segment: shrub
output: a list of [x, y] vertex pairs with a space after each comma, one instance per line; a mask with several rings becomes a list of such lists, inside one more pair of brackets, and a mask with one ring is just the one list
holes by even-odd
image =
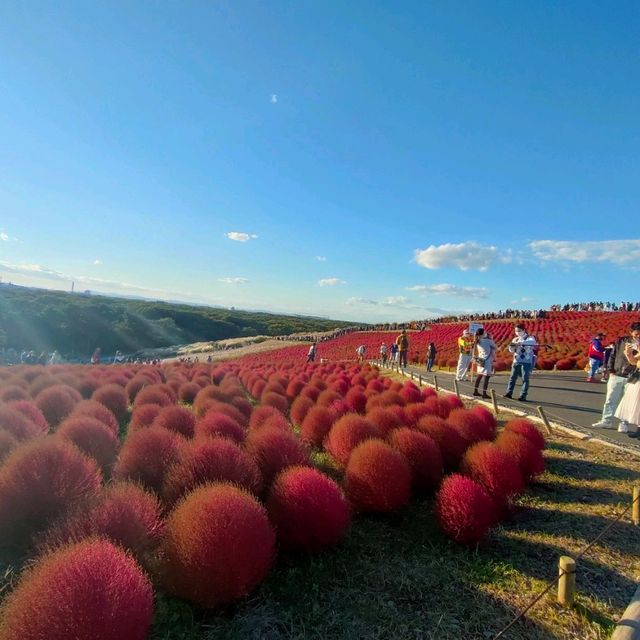
[[11, 409], [17, 411], [27, 418], [37, 426], [42, 435], [49, 432], [49, 425], [44, 415], [34, 402], [30, 400], [14, 400], [7, 403], [7, 406]]
[[186, 496], [176, 507], [168, 518], [162, 547], [163, 553], [162, 573], [167, 590], [174, 595], [193, 601], [204, 607], [212, 607], [231, 602], [247, 594], [264, 579], [273, 563], [275, 555], [275, 535], [265, 510], [252, 495], [234, 486], [218, 483], [197, 488]]
[[158, 415], [159, 415], [163, 408], [162, 406], [155, 404], [144, 404], [135, 407], [132, 412], [131, 419], [128, 426], [128, 434], [151, 426]]
[[[261, 428], [267, 420], [267, 419], [272, 418], [279, 420], [285, 416], [280, 411], [274, 407], [265, 405], [262, 405], [255, 408], [252, 413], [249, 420], [249, 429], [252, 430]], [[286, 417], [285, 422], [286, 424]]]
[[545, 468], [544, 458], [541, 451], [529, 440], [525, 437], [515, 432], [509, 431], [503, 431], [496, 441], [496, 445], [512, 457], [513, 457], [523, 475], [525, 481], [530, 481], [536, 476], [542, 474]]
[[480, 442], [467, 450], [461, 464], [461, 471], [483, 486], [488, 493], [498, 502], [506, 502], [515, 495], [522, 491], [524, 486], [522, 474], [515, 461], [511, 456], [495, 444], [487, 442]]
[[372, 409], [369, 413], [366, 414], [366, 420], [372, 424], [377, 430], [381, 437], [387, 437], [392, 430], [397, 428], [403, 426], [404, 422], [400, 416], [389, 408], [380, 407]]
[[187, 442], [181, 447], [178, 459], [167, 472], [163, 486], [163, 496], [167, 504], [172, 504], [185, 494], [200, 484], [224, 481], [233, 483], [257, 495], [262, 491], [263, 481], [259, 468], [251, 457], [233, 442], [224, 438], [211, 438]]
[[0, 546], [24, 548], [30, 541], [32, 536], [48, 526], [52, 520], [58, 517], [78, 501], [97, 494], [101, 485], [101, 475], [95, 461], [85, 456], [73, 445], [58, 438], [38, 438], [15, 449], [5, 460], [0, 470]]
[[272, 392], [268, 392], [261, 395], [261, 404], [264, 406], [270, 406], [275, 408], [283, 414], [287, 413], [289, 406], [289, 402], [285, 395], [281, 395], [278, 393]]
[[113, 640], [146, 640], [153, 613], [153, 590], [150, 582], [133, 559], [123, 550], [104, 540], [92, 539], [58, 549], [43, 557], [22, 576], [16, 588], [7, 598], [1, 611], [0, 640]]
[[505, 426], [505, 430], [513, 432], [521, 435], [528, 439], [530, 442], [540, 450], [544, 450], [546, 443], [544, 437], [538, 428], [530, 420], [517, 418], [509, 421]]
[[425, 416], [418, 421], [417, 428], [431, 437], [437, 443], [442, 455], [445, 469], [449, 470], [453, 470], [457, 468], [468, 446], [467, 440], [459, 433], [457, 429], [450, 425], [444, 420], [436, 416]]
[[210, 437], [215, 437], [219, 436], [228, 438], [239, 444], [243, 442], [245, 437], [245, 431], [237, 422], [224, 413], [213, 411], [206, 414], [204, 417], [197, 420], [195, 428], [195, 435], [199, 437], [203, 436]]
[[182, 438], [176, 434], [161, 428], [152, 427], [129, 434], [123, 446], [113, 471], [113, 478], [120, 480], [129, 480], [140, 483], [145, 487], [155, 492], [160, 493], [168, 469], [178, 458], [178, 453]]
[[344, 397], [345, 400], [348, 404], [352, 411], [362, 414], [365, 412], [367, 404], [367, 397], [358, 386], [347, 391]]
[[284, 431], [276, 427], [264, 427], [259, 430], [250, 432], [246, 442], [246, 449], [256, 461], [266, 484], [270, 484], [275, 475], [287, 467], [297, 465], [306, 465], [308, 461], [308, 454], [298, 439], [291, 431]]
[[0, 389], [0, 401], [7, 403], [11, 401], [25, 400], [29, 400], [30, 396], [24, 388], [16, 385], [10, 385]]
[[17, 440], [22, 441], [28, 440], [43, 434], [41, 429], [33, 422], [22, 413], [6, 405], [0, 405], [0, 428], [13, 435]]
[[358, 511], [389, 512], [404, 506], [409, 502], [411, 488], [411, 472], [409, 464], [403, 455], [378, 439], [371, 439], [363, 442], [354, 449], [348, 462], [345, 475], [347, 496]]
[[467, 544], [474, 544], [480, 541], [495, 522], [497, 511], [495, 503], [483, 487], [469, 478], [458, 474], [454, 474], [445, 478], [436, 496], [436, 517], [444, 533], [458, 543]]
[[347, 464], [350, 454], [355, 447], [366, 439], [371, 438], [379, 437], [379, 433], [376, 427], [366, 419], [357, 414], [346, 414], [336, 421], [329, 432], [324, 444], [326, 450], [331, 454], [333, 458], [343, 466]]
[[492, 428], [486, 420], [469, 410], [465, 409], [454, 409], [450, 414], [447, 420], [448, 423], [456, 428], [466, 441], [472, 444], [483, 440], [492, 441], [496, 434], [495, 427]]
[[406, 385], [400, 390], [400, 394], [407, 404], [421, 402], [422, 398], [420, 391], [415, 385]]
[[178, 397], [180, 401], [186, 404], [193, 404], [196, 396], [200, 390], [200, 386], [194, 382], [184, 382], [178, 389]]
[[176, 406], [168, 406], [161, 409], [153, 422], [153, 426], [161, 427], [179, 434], [187, 438], [193, 437], [194, 433], [196, 419], [192, 412], [182, 407]]
[[424, 405], [428, 410], [429, 413], [446, 420], [451, 410], [451, 406], [447, 400], [443, 397], [439, 396], [433, 397], [433, 396], [428, 398], [424, 401]]
[[476, 405], [469, 411], [475, 416], [484, 423], [484, 426], [488, 433], [493, 433], [493, 437], [490, 439], [494, 439], [495, 437], [497, 425], [496, 417], [485, 407], [481, 405]]
[[61, 421], [71, 413], [80, 398], [78, 392], [74, 389], [65, 385], [54, 385], [44, 389], [38, 393], [35, 399], [36, 404], [42, 412], [51, 428], [55, 429]]
[[16, 437], [4, 429], [0, 429], [0, 464], [10, 453], [14, 449], [18, 446], [19, 442]]
[[316, 469], [308, 467], [289, 467], [277, 475], [271, 488], [267, 502], [269, 516], [276, 529], [279, 542], [284, 548], [300, 550], [311, 553], [318, 552], [338, 542], [343, 538], [350, 523], [350, 509], [339, 486], [331, 479]]
[[157, 384], [153, 384], [142, 388], [137, 394], [133, 406], [136, 407], [145, 404], [157, 404], [161, 406], [169, 406], [174, 404], [175, 400], [166, 390], [163, 385]]
[[127, 416], [128, 404], [128, 398], [126, 393], [123, 388], [116, 384], [108, 384], [98, 388], [93, 394], [92, 399], [106, 406], [114, 415], [119, 422], [123, 421]]
[[431, 415], [429, 409], [423, 402], [407, 404], [403, 409], [405, 419], [404, 421], [406, 425], [416, 425], [421, 418], [427, 415]]
[[464, 405], [461, 399], [456, 396], [455, 394], [445, 393], [441, 398], [448, 404], [451, 412], [452, 410], [464, 408]]
[[301, 426], [301, 440], [316, 447], [320, 447], [331, 428], [335, 417], [332, 411], [328, 408], [315, 406], [310, 409], [305, 417]]
[[119, 425], [113, 413], [104, 405], [94, 400], [83, 400], [76, 405], [69, 417], [75, 417], [79, 415], [85, 415], [90, 416], [100, 421], [106, 426], [117, 436], [119, 432]]
[[125, 391], [131, 403], [135, 403], [134, 402], [139, 392], [146, 386], [151, 384], [148, 378], [141, 376], [136, 376], [127, 382], [125, 387]]
[[412, 474], [412, 485], [417, 491], [424, 492], [435, 489], [441, 481], [443, 473], [443, 462], [439, 447], [432, 438], [424, 433], [407, 428], [400, 428], [391, 432], [388, 438], [389, 444], [403, 454], [409, 463]]
[[68, 418], [59, 425], [57, 435], [75, 444], [81, 451], [95, 460], [105, 475], [109, 473], [116, 459], [119, 443], [118, 438], [103, 424], [94, 418], [87, 416], [78, 416]]
[[314, 405], [313, 401], [303, 396], [300, 396], [295, 398], [295, 399], [292, 403], [290, 411], [290, 418], [293, 424], [301, 425], [308, 412]]
[[42, 548], [50, 548], [64, 545], [94, 536], [104, 537], [131, 552], [139, 562], [145, 564], [146, 556], [159, 544], [163, 526], [160, 504], [156, 496], [146, 491], [139, 485], [127, 482], [110, 485], [100, 496], [81, 505], [68, 516], [59, 521], [47, 531]]

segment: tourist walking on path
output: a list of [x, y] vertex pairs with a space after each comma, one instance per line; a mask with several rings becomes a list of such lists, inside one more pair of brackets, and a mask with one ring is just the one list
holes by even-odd
[[458, 361], [456, 375], [456, 380], [461, 381], [465, 378], [471, 363], [472, 354], [474, 343], [474, 339], [471, 332], [466, 328], [458, 339], [459, 358]]
[[316, 343], [313, 343], [310, 347], [308, 353], [307, 359], [307, 363], [314, 362], [316, 357], [317, 347]]
[[380, 356], [383, 366], [386, 366], [388, 354], [387, 345], [383, 342], [380, 347]]
[[427, 351], [427, 372], [431, 372], [435, 359], [437, 352], [437, 350], [434, 342], [430, 342]]
[[586, 382], [597, 382], [595, 377], [598, 369], [602, 367], [604, 362], [605, 351], [602, 342], [606, 334], [600, 332], [590, 341], [588, 350], [589, 364], [589, 374]]
[[529, 335], [522, 323], [515, 326], [515, 336], [507, 348], [513, 355], [513, 360], [511, 372], [506, 392], [504, 398], [511, 398], [514, 390], [517, 379], [521, 376], [523, 381], [520, 395], [518, 400], [522, 401], [526, 401], [529, 388], [529, 380], [535, 357], [535, 351], [537, 344], [535, 337]]
[[494, 357], [497, 350], [497, 346], [491, 337], [485, 333], [483, 328], [479, 328], [476, 333], [476, 337], [473, 352], [473, 360], [476, 365], [476, 376], [473, 395], [480, 396], [479, 387], [481, 380], [483, 383], [482, 397], [486, 399], [490, 397], [487, 392], [489, 380], [493, 372], [493, 367]]
[[633, 368], [624, 387], [624, 395], [616, 410], [614, 415], [621, 420], [621, 424], [627, 425], [627, 435], [634, 438], [639, 437], [640, 411], [640, 371], [637, 366], [640, 366], [640, 355], [635, 347], [631, 343], [627, 343], [624, 348], [624, 355], [628, 362]]
[[392, 342], [392, 343], [390, 347], [391, 360], [390, 358], [392, 364], [393, 363], [397, 362], [398, 352], [398, 347], [396, 343]]
[[360, 345], [356, 350], [356, 351], [358, 358], [358, 362], [363, 364], [365, 356], [366, 350], [366, 349], [365, 345]]
[[91, 364], [94, 365], [98, 365], [100, 364], [101, 356], [101, 348], [99, 347], [97, 348], [96, 348], [92, 356], [91, 357]]
[[403, 330], [401, 334], [396, 338], [396, 344], [398, 348], [399, 366], [403, 368], [407, 368], [407, 357], [408, 353], [409, 343], [406, 330]]
[[[600, 421], [596, 422], [592, 426], [598, 428], [606, 428], [614, 426], [612, 420], [616, 410], [623, 396], [628, 377], [634, 371], [634, 367], [625, 356], [625, 348], [629, 344], [636, 353], [640, 353], [640, 321], [630, 324], [629, 335], [618, 338], [613, 345], [612, 351], [607, 363], [606, 373], [608, 376], [606, 396]], [[618, 431], [622, 433], [629, 433], [629, 424], [623, 420], [618, 427]]]

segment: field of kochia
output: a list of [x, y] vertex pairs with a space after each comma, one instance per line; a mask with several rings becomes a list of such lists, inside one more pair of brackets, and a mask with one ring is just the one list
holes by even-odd
[[197, 608], [220, 608], [253, 591], [273, 568], [282, 552], [317, 554], [340, 543], [350, 527], [358, 527], [359, 513], [389, 514], [403, 509], [415, 497], [434, 494], [432, 515], [445, 535], [463, 545], [474, 545], [509, 511], [511, 502], [544, 470], [544, 439], [533, 423], [515, 418], [498, 433], [494, 416], [481, 405], [466, 410], [457, 397], [387, 378], [374, 367], [345, 364], [262, 363], [263, 356], [217, 365], [11, 367], [0, 370], [0, 551], [4, 563], [14, 566], [18, 577], [5, 593], [0, 614], [0, 640], [107, 639], [136, 640], [149, 637], [157, 592], [183, 598]]

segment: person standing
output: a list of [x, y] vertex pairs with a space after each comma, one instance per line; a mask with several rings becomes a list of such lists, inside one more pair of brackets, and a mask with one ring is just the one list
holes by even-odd
[[483, 388], [482, 397], [486, 399], [490, 398], [487, 392], [490, 377], [493, 375], [493, 367], [494, 357], [497, 350], [497, 347], [491, 336], [485, 333], [484, 328], [479, 328], [476, 333], [476, 337], [473, 354], [473, 359], [476, 364], [476, 376], [473, 395], [480, 396], [479, 389], [479, 385], [482, 380]]
[[434, 342], [430, 342], [427, 351], [427, 372], [431, 372], [435, 359], [437, 352], [437, 350]]
[[365, 345], [361, 344], [356, 350], [356, 351], [358, 358], [358, 362], [363, 364], [365, 356], [366, 350], [366, 349]]
[[91, 364], [94, 365], [98, 365], [100, 364], [101, 354], [101, 348], [97, 347], [91, 357]]
[[396, 343], [398, 347], [398, 352], [399, 366], [403, 368], [407, 368], [407, 358], [408, 354], [409, 342], [406, 330], [403, 329], [400, 335], [396, 339]]
[[456, 373], [456, 380], [462, 381], [466, 376], [471, 363], [472, 354], [474, 343], [474, 339], [471, 333], [468, 329], [465, 329], [457, 341], [459, 352], [459, 356]]
[[[609, 428], [613, 426], [612, 420], [618, 405], [623, 397], [625, 385], [629, 376], [635, 368], [628, 361], [624, 353], [627, 345], [631, 346], [636, 352], [640, 354], [640, 322], [633, 322], [629, 328], [629, 335], [617, 339], [614, 343], [607, 365], [606, 374], [608, 374], [607, 389], [601, 419], [592, 425], [595, 428]], [[619, 433], [629, 433], [629, 424], [623, 420], [618, 427]]]
[[396, 343], [392, 341], [390, 348], [391, 359], [391, 363], [393, 363], [397, 362], [398, 352], [398, 347]]
[[315, 342], [310, 346], [308, 353], [307, 359], [307, 363], [314, 362], [316, 357], [317, 350], [317, 346]]
[[588, 351], [589, 363], [589, 374], [586, 382], [597, 382], [595, 377], [599, 368], [603, 366], [605, 353], [604, 348], [602, 344], [602, 340], [606, 335], [600, 331], [590, 342]]
[[380, 356], [383, 366], [386, 366], [388, 354], [387, 344], [383, 342], [380, 347]]
[[640, 365], [640, 355], [632, 343], [627, 343], [624, 348], [624, 355], [627, 361], [633, 368], [627, 379], [627, 383], [624, 386], [624, 394], [616, 410], [614, 415], [621, 420], [621, 424], [627, 425], [627, 436], [634, 438], [639, 437], [640, 433], [639, 425], [640, 421], [640, 371], [638, 368]]
[[516, 324], [515, 329], [515, 336], [508, 347], [509, 352], [513, 354], [513, 360], [511, 372], [506, 392], [504, 398], [511, 398], [514, 390], [517, 379], [521, 376], [523, 381], [520, 395], [518, 400], [522, 401], [526, 401], [529, 387], [529, 380], [534, 360], [537, 343], [536, 339], [527, 332], [523, 324]]

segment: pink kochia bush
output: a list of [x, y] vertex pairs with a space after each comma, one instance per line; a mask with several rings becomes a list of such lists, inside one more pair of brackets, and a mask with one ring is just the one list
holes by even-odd
[[336, 421], [329, 432], [325, 442], [325, 448], [339, 464], [346, 465], [352, 452], [355, 447], [366, 439], [378, 437], [379, 433], [378, 429], [366, 419], [357, 414], [346, 414]]
[[176, 596], [188, 599], [208, 608], [231, 602], [247, 594], [264, 579], [273, 563], [275, 555], [275, 535], [265, 509], [251, 494], [225, 483], [203, 485], [190, 493], [174, 508], [167, 521], [162, 547], [163, 564], [161, 569], [162, 579], [168, 591]]
[[97, 495], [100, 489], [102, 477], [95, 461], [82, 454], [74, 445], [59, 438], [45, 437], [36, 439], [13, 450], [0, 468], [0, 546], [15, 546], [23, 548], [29, 545], [31, 538], [44, 529], [54, 520], [79, 501]]
[[276, 529], [279, 542], [284, 548], [297, 549], [312, 553], [318, 552], [338, 542], [344, 537], [350, 522], [350, 509], [339, 486], [331, 479], [317, 470], [310, 467], [289, 467], [279, 474], [272, 485], [267, 502], [269, 516]]
[[195, 428], [195, 435], [198, 437], [226, 437], [238, 443], [243, 443], [245, 436], [245, 430], [239, 425], [237, 421], [225, 414], [217, 411], [211, 411], [203, 417], [197, 420]]
[[97, 419], [110, 429], [116, 437], [119, 432], [119, 425], [114, 414], [104, 405], [94, 400], [81, 400], [74, 408], [69, 417], [74, 417], [78, 415], [87, 415]]
[[540, 450], [544, 449], [546, 444], [544, 437], [537, 427], [530, 421], [526, 419], [520, 419], [516, 418], [509, 421], [505, 426], [506, 431], [517, 433], [526, 438]]
[[200, 484], [224, 481], [233, 483], [257, 495], [262, 491], [263, 480], [260, 470], [250, 455], [233, 442], [225, 438], [204, 438], [184, 443], [181, 447], [178, 459], [167, 472], [163, 487], [163, 496], [167, 504], [171, 504]]
[[[19, 412], [37, 426], [42, 435], [49, 432], [49, 426], [45, 417], [35, 403], [29, 400], [15, 400], [7, 403], [8, 407]], [[2, 428], [1, 420], [0, 422], [0, 428]]]
[[458, 543], [467, 544], [474, 544], [480, 541], [495, 522], [497, 511], [495, 503], [483, 487], [468, 477], [457, 474], [452, 474], [444, 479], [436, 497], [436, 516], [441, 527], [446, 535]]
[[31, 439], [42, 434], [42, 430], [31, 420], [22, 413], [17, 410], [6, 405], [0, 405], [0, 428], [14, 436], [19, 441], [23, 441]]
[[301, 440], [316, 447], [320, 447], [332, 426], [335, 417], [333, 412], [329, 408], [313, 406], [307, 413], [302, 423], [301, 430]]
[[455, 427], [449, 424], [443, 419], [437, 416], [425, 416], [418, 421], [417, 429], [428, 435], [438, 444], [443, 458], [444, 465], [447, 470], [452, 470], [457, 469], [461, 459], [468, 446], [468, 442]]
[[480, 415], [472, 410], [462, 409], [458, 408], [453, 410], [448, 417], [447, 422], [455, 427], [467, 442], [471, 444], [484, 440], [491, 441], [495, 438], [496, 432], [495, 424], [488, 422], [485, 417]]
[[500, 435], [495, 442], [497, 446], [513, 458], [516, 462], [523, 475], [525, 481], [530, 481], [537, 476], [544, 472], [545, 466], [543, 455], [541, 451], [527, 438], [515, 432], [505, 430]]
[[413, 487], [421, 493], [435, 489], [441, 481], [443, 473], [443, 460], [438, 446], [433, 439], [424, 433], [404, 427], [392, 431], [388, 438], [389, 444], [403, 454], [411, 467]]
[[8, 596], [0, 612], [0, 640], [145, 640], [148, 636], [153, 610], [153, 592], [151, 583], [131, 556], [106, 540], [92, 539], [58, 549], [43, 557], [23, 575], [15, 590]]
[[407, 505], [411, 491], [411, 470], [409, 464], [403, 455], [378, 439], [371, 439], [363, 442], [354, 449], [348, 462], [345, 475], [347, 495], [356, 509], [365, 512], [390, 512]]

